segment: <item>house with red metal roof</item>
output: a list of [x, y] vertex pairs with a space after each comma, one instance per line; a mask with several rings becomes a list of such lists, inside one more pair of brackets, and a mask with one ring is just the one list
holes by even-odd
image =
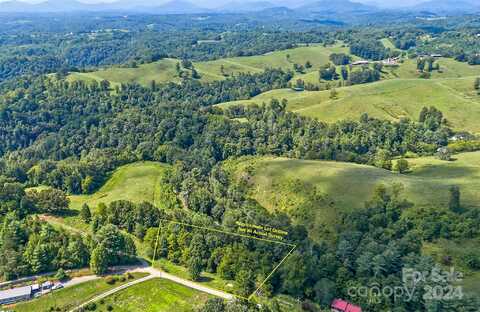
[[352, 304], [347, 301], [340, 299], [334, 299], [331, 305], [332, 312], [362, 312], [362, 311], [361, 307], [357, 306]]

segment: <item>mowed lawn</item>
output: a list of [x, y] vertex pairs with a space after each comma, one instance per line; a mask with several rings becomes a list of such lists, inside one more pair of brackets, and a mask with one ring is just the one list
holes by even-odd
[[[259, 73], [268, 68], [281, 68], [285, 70], [292, 70], [294, 63], [304, 65], [308, 60], [312, 64], [312, 68], [308, 69], [308, 72], [316, 72], [320, 66], [329, 62], [329, 54], [334, 53], [343, 52], [348, 54], [348, 49], [339, 44], [333, 46], [325, 47], [321, 45], [313, 45], [278, 51], [256, 56], [226, 58], [213, 61], [201, 62], [193, 62], [195, 68], [201, 76], [200, 81], [207, 82], [225, 79], [230, 76], [241, 73]], [[74, 72], [69, 75], [68, 80], [96, 81], [107, 80], [114, 85], [136, 82], [145, 86], [149, 86], [153, 79], [158, 83], [177, 82], [181, 81], [176, 72], [176, 64], [181, 60], [173, 59], [163, 59], [156, 62], [145, 64], [140, 64], [135, 68], [115, 67], [111, 67], [93, 72], [83, 73]], [[223, 65], [223, 74], [221, 69]]]
[[[301, 201], [295, 200], [303, 195], [294, 190], [292, 186], [300, 183], [312, 186], [322, 193], [326, 194], [333, 203], [334, 210], [341, 210], [346, 211], [362, 207], [365, 201], [370, 199], [374, 189], [380, 183], [387, 185], [400, 182], [405, 188], [405, 197], [419, 206], [428, 207], [448, 207], [449, 189], [452, 185], [460, 186], [462, 197], [462, 204], [467, 207], [480, 207], [480, 151], [455, 155], [456, 161], [449, 162], [441, 161], [433, 157], [427, 157], [415, 159], [409, 159], [412, 169], [410, 174], [400, 174], [369, 166], [343, 162], [302, 160], [268, 157], [247, 159], [234, 165], [236, 176], [242, 176], [247, 170], [253, 172], [251, 179], [250, 195], [262, 205], [270, 210], [288, 210], [294, 208]], [[318, 207], [318, 213], [331, 215], [331, 206]]]
[[434, 106], [443, 112], [452, 127], [458, 130], [467, 130], [476, 133], [480, 133], [480, 97], [473, 89], [474, 77], [466, 78], [452, 78], [424, 80], [420, 79], [393, 79], [367, 84], [338, 88], [338, 95], [336, 99], [330, 99], [330, 91], [308, 91], [298, 92], [288, 89], [275, 90], [263, 93], [249, 100], [231, 102], [220, 104], [220, 108], [235, 105], [246, 105], [267, 103], [272, 99], [288, 99], [287, 109], [305, 116], [314, 117], [327, 122], [333, 122], [343, 119], [358, 120], [362, 114], [366, 113], [373, 117], [389, 120], [396, 121], [403, 117], [407, 117], [413, 120], [417, 120], [422, 107]]
[[[146, 276], [148, 274], [140, 273], [133, 273], [134, 279], [128, 280], [124, 282], [117, 281], [114, 285], [107, 284], [104, 278], [99, 278], [101, 279], [86, 282], [64, 289], [58, 290], [34, 300], [18, 304], [12, 308], [14, 312], [30, 312], [67, 311], [83, 303], [96, 296], [130, 281]], [[58, 307], [58, 311], [54, 309]]]
[[[209, 297], [209, 295], [172, 282], [164, 279], [153, 279], [148, 281], [135, 285], [106, 298], [103, 304], [97, 304], [97, 311], [136, 312], [171, 312], [169, 311], [184, 312], [195, 311], [195, 309], [201, 306]], [[113, 310], [107, 310], [109, 306], [113, 307]]]

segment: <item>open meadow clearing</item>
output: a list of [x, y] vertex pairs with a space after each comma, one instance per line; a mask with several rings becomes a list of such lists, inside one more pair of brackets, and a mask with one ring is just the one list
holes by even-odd
[[98, 304], [98, 311], [135, 312], [168, 312], [172, 311], [185, 312], [193, 312], [198, 307], [202, 305], [210, 296], [206, 294], [175, 283], [167, 280], [157, 278], [133, 286], [106, 298], [102, 304]]
[[366, 165], [329, 161], [302, 160], [283, 158], [260, 157], [226, 163], [225, 167], [239, 179], [249, 178], [249, 195], [261, 205], [271, 211], [280, 210], [297, 216], [309, 224], [312, 234], [331, 223], [329, 220], [337, 219], [339, 211], [351, 211], [363, 207], [365, 202], [370, 199], [376, 186], [382, 184], [389, 186], [396, 184], [403, 185], [405, 198], [419, 207], [430, 209], [448, 209], [449, 189], [452, 185], [458, 185], [462, 193], [462, 206], [473, 208], [480, 208], [478, 204], [480, 197], [480, 152], [457, 154], [452, 162], [441, 161], [433, 157], [424, 157], [408, 160], [412, 171], [407, 174], [396, 173]]
[[[200, 81], [206, 82], [225, 79], [228, 77], [241, 73], [259, 73], [268, 68], [281, 68], [285, 70], [292, 70], [295, 63], [303, 65], [308, 61], [311, 63], [312, 67], [306, 70], [309, 72], [316, 72], [321, 65], [328, 64], [330, 53], [348, 53], [348, 48], [344, 47], [340, 44], [326, 47], [320, 45], [316, 45], [304, 46], [286, 50], [272, 52], [265, 55], [226, 58], [204, 62], [193, 62], [194, 67], [200, 75]], [[176, 65], [180, 60], [166, 58], [156, 62], [145, 64], [139, 64], [136, 68], [116, 67], [110, 67], [96, 71], [83, 73], [77, 72], [71, 73], [68, 78], [70, 80], [96, 81], [107, 80], [111, 82], [113, 86], [123, 83], [135, 82], [148, 87], [153, 79], [158, 83], [180, 82], [181, 80], [176, 71]]]
[[145, 201], [158, 205], [160, 200], [160, 179], [167, 165], [155, 162], [138, 162], [120, 167], [113, 172], [105, 184], [97, 191], [90, 195], [78, 195], [70, 196], [70, 208], [78, 211], [85, 202], [92, 208], [96, 208], [99, 203], [109, 204], [111, 202], [117, 200], [128, 200], [137, 203]]
[[263, 93], [250, 100], [243, 100], [219, 104], [220, 108], [235, 105], [244, 105], [268, 103], [271, 99], [288, 100], [287, 109], [305, 116], [314, 117], [326, 122], [333, 122], [344, 119], [358, 120], [365, 113], [372, 117], [394, 121], [398, 121], [402, 118], [407, 117], [413, 120], [418, 120], [419, 114], [423, 107], [433, 106], [442, 111], [452, 127], [457, 130], [467, 130], [476, 133], [480, 132], [480, 96], [475, 93], [473, 89], [474, 78], [455, 78], [423, 80], [419, 79], [393, 79], [367, 84], [338, 88], [336, 98], [330, 98], [330, 91], [308, 91], [298, 92], [288, 89], [275, 90]]

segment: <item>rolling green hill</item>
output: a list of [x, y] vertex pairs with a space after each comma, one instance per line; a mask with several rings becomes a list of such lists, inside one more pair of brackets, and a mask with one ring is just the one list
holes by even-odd
[[[195, 68], [201, 76], [200, 80], [205, 82], [224, 79], [227, 77], [235, 74], [248, 72], [253, 73], [263, 72], [266, 68], [281, 68], [287, 70], [292, 69], [295, 62], [303, 65], [309, 60], [313, 67], [307, 70], [310, 72], [317, 71], [320, 66], [329, 62], [329, 56], [331, 53], [348, 52], [348, 48], [338, 45], [327, 47], [319, 45], [306, 46], [285, 50], [273, 52], [264, 55], [241, 57], [226, 58], [213, 61], [201, 62], [193, 62]], [[68, 78], [71, 81], [75, 80], [92, 81], [108, 80], [114, 85], [122, 83], [135, 82], [148, 86], [154, 79], [157, 83], [176, 82], [180, 81], [176, 71], [176, 64], [180, 61], [175, 59], [163, 59], [153, 63], [139, 65], [135, 68], [116, 67], [112, 67], [97, 71], [85, 73], [72, 72]], [[221, 69], [223, 65], [223, 74]]]
[[[457, 154], [457, 160], [452, 162], [441, 161], [433, 157], [427, 157], [408, 160], [412, 168], [411, 173], [404, 175], [369, 166], [343, 162], [300, 160], [283, 158], [248, 158], [243, 160], [227, 162], [225, 166], [232, 172], [237, 179], [247, 180], [249, 184], [249, 195], [269, 210], [281, 210], [296, 213], [296, 209], [307, 209], [307, 217], [312, 226], [327, 225], [328, 221], [337, 216], [336, 211], [349, 211], [363, 207], [365, 201], [369, 200], [375, 187], [381, 183], [388, 185], [395, 183], [402, 183], [405, 189], [405, 197], [418, 206], [427, 208], [448, 207], [449, 194], [448, 189], [453, 185], [457, 185], [461, 188], [463, 205], [467, 207], [477, 207], [480, 199], [480, 152]], [[326, 194], [326, 199], [312, 202], [312, 193], [319, 193]]]
[[306, 116], [315, 117], [327, 122], [334, 122], [341, 119], [350, 119], [357, 120], [364, 112], [373, 117], [390, 120], [398, 120], [403, 117], [408, 117], [416, 121], [423, 106], [434, 106], [441, 110], [449, 121], [454, 129], [471, 131], [476, 133], [480, 133], [480, 96], [475, 93], [473, 89], [474, 77], [469, 78], [421, 79], [393, 79], [381, 81], [374, 83], [337, 88], [338, 95], [336, 99], [330, 99], [330, 91], [312, 91], [296, 92], [290, 89], [274, 90], [259, 95], [250, 100], [238, 101], [220, 104], [220, 108], [238, 104], [247, 105], [254, 103], [259, 104], [275, 99], [288, 99], [288, 109]]
[[[83, 204], [87, 204], [92, 211], [95, 211], [100, 203], [108, 204], [113, 201], [120, 200], [127, 200], [136, 203], [145, 202], [149, 202], [161, 208], [167, 208], [176, 203], [176, 199], [168, 187], [161, 183], [160, 179], [169, 165], [156, 162], [151, 162], [143, 161], [121, 166], [114, 171], [104, 185], [99, 190], [92, 194], [86, 195], [75, 195], [69, 196], [70, 203], [70, 207], [74, 212], [80, 210]], [[47, 215], [41, 217], [55, 226], [62, 227], [74, 232], [85, 233], [90, 232], [89, 225], [84, 222], [76, 212], [72, 214], [58, 217]]]
[[68, 80], [72, 81], [74, 80], [93, 81], [93, 80], [97, 81], [106, 80], [110, 81], [113, 86], [123, 83], [136, 82], [147, 86], [153, 79], [160, 83], [174, 81], [172, 82], [180, 81], [176, 74], [175, 66], [178, 61], [173, 59], [163, 59], [157, 62], [139, 65], [137, 68], [113, 67], [92, 72], [82, 73], [78, 73], [76, 72], [72, 73], [68, 76]]
[[[450, 58], [440, 58], [436, 59], [436, 63], [438, 63], [440, 67], [439, 71], [431, 71], [431, 79], [442, 78], [458, 78], [476, 76], [480, 75], [480, 66], [473, 66], [466, 63], [460, 62]], [[403, 62], [400, 66], [389, 69], [391, 74], [392, 78], [401, 78], [405, 79], [412, 78], [418, 78], [418, 73], [416, 67], [416, 59], [408, 59]]]
[[385, 48], [393, 50], [398, 50], [393, 43], [389, 38], [385, 38], [381, 39], [381, 41]]
[[78, 195], [70, 196], [70, 207], [78, 211], [85, 202], [92, 208], [95, 208], [99, 203], [103, 203], [107, 204], [116, 200], [127, 200], [138, 203], [144, 201], [150, 202], [156, 205], [161, 205], [162, 197], [162, 193], [160, 179], [167, 166], [163, 164], [154, 162], [138, 162], [120, 167], [114, 171], [109, 179], [98, 191], [91, 195]]

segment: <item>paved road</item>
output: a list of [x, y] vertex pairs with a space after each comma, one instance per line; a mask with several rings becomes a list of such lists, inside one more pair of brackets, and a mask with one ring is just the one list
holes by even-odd
[[230, 294], [217, 290], [209, 288], [191, 281], [184, 279], [178, 277], [159, 270], [152, 267], [147, 267], [144, 265], [125, 271], [132, 273], [148, 273], [149, 275], [145, 277], [139, 279], [120, 286], [99, 295], [93, 298], [71, 310], [68, 312], [74, 312], [83, 307], [91, 303], [107, 297], [120, 291], [137, 284], [156, 278], [163, 278], [196, 290], [210, 294], [227, 300], [231, 300], [235, 297]]
[[65, 289], [66, 288], [71, 287], [82, 283], [94, 280], [101, 278], [95, 275], [89, 275], [87, 276], [75, 277], [67, 281], [62, 283]]

